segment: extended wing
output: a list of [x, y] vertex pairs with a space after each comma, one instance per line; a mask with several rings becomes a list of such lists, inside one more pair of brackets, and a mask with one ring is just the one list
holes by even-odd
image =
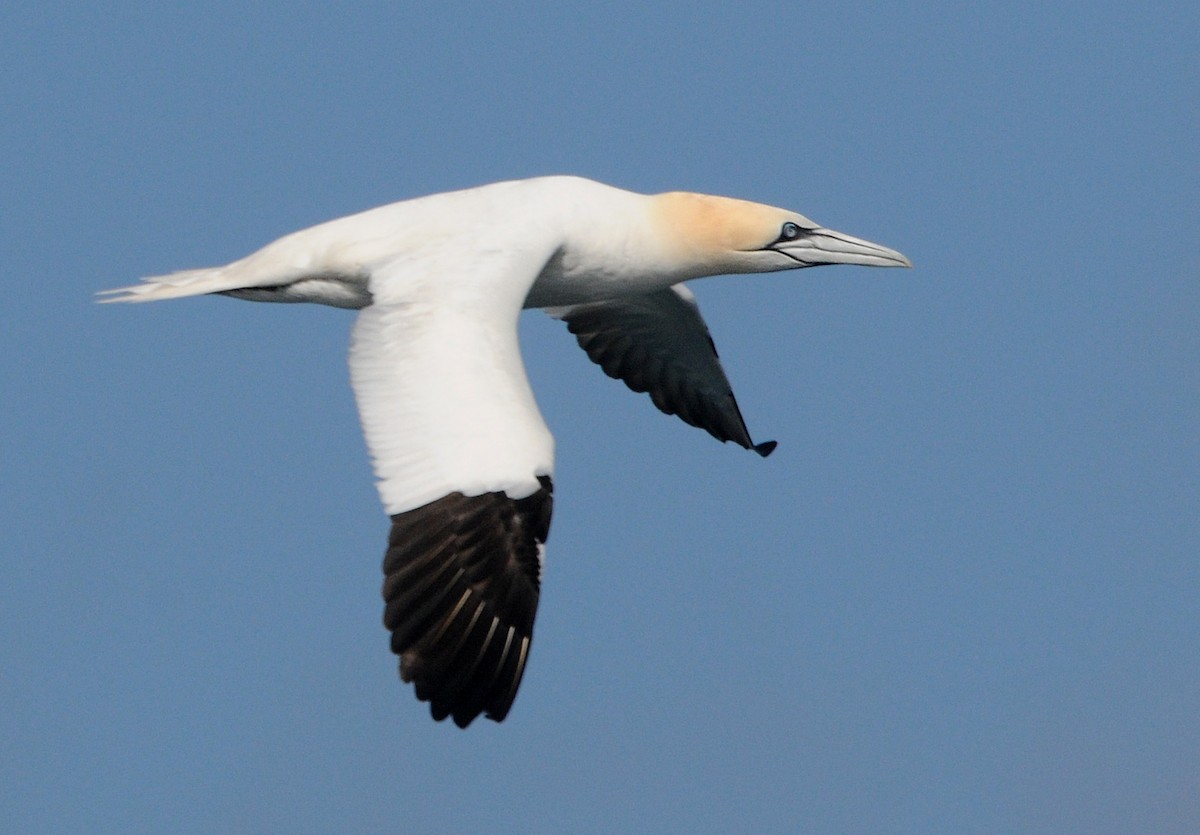
[[732, 441], [765, 457], [775, 449], [776, 441], [753, 443], [692, 292], [681, 284], [663, 290], [616, 299], [548, 309], [549, 314], [564, 321], [587, 353], [611, 377], [622, 380], [634, 391], [648, 393], [657, 407], [666, 414], [675, 414], [689, 424], [704, 429], [720, 441]]
[[[552, 509], [553, 441], [534, 402], [519, 354], [516, 325], [521, 294], [515, 292], [507, 305], [494, 284], [477, 293], [468, 282], [445, 281], [422, 289], [420, 302], [402, 301], [409, 292], [392, 284], [409, 280], [402, 269], [392, 276], [384, 269], [371, 276], [374, 304], [361, 310], [353, 330], [350, 360], [352, 382], [383, 502], [393, 522], [384, 564], [385, 625], [392, 633], [392, 649], [400, 658], [400, 677], [414, 684], [418, 698], [429, 701], [436, 720], [450, 716], [463, 728], [482, 712], [498, 722], [508, 713], [525, 669], [539, 595], [541, 561]], [[534, 276], [537, 266], [503, 265], [504, 270], [524, 270]]]

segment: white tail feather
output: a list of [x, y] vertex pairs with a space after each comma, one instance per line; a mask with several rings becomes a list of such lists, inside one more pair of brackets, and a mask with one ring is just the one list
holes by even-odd
[[209, 294], [238, 288], [240, 282], [231, 279], [226, 268], [218, 267], [178, 271], [167, 275], [146, 277], [141, 284], [97, 292], [96, 296], [108, 296], [97, 300], [101, 303], [124, 302], [144, 302]]

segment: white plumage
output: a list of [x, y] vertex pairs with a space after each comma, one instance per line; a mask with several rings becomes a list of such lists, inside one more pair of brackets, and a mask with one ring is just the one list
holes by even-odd
[[548, 177], [501, 183], [396, 203], [298, 231], [224, 267], [178, 272], [114, 291], [104, 301], [138, 302], [216, 293], [257, 301], [312, 302], [359, 310], [350, 352], [351, 377], [383, 504], [393, 523], [385, 565], [385, 618], [405, 681], [412, 681], [439, 720], [449, 715], [463, 728], [481, 712], [498, 721], [507, 714], [523, 673], [539, 591], [541, 554], [549, 525], [554, 443], [533, 398], [519, 353], [516, 319], [523, 307], [542, 307], [568, 324], [592, 359], [636, 391], [648, 392], [659, 409], [766, 456], [775, 445], [752, 442], [694, 298], [680, 282], [709, 275], [775, 271], [834, 263], [910, 267], [906, 257], [893, 250], [820, 227], [800, 214], [744, 201], [686, 193], [645, 196], [575, 177]]

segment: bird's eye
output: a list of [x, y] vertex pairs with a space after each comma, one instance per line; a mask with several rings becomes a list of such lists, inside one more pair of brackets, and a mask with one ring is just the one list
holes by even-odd
[[803, 230], [795, 222], [786, 222], [782, 227], [779, 241], [790, 241], [795, 240], [801, 236]]

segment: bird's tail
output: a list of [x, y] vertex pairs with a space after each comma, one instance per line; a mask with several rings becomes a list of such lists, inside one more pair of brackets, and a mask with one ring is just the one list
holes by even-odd
[[123, 302], [144, 302], [217, 293], [238, 288], [243, 282], [226, 267], [217, 267], [179, 271], [165, 275], [144, 278], [141, 284], [101, 291], [97, 295], [100, 303]]

